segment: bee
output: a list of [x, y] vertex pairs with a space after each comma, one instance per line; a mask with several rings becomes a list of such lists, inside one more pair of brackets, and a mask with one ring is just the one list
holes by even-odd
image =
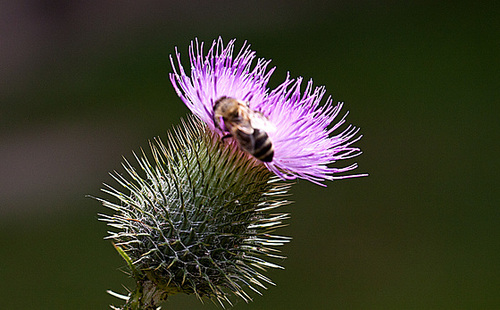
[[223, 96], [216, 101], [214, 105], [214, 125], [222, 131], [229, 134], [223, 137], [223, 139], [232, 136], [237, 142], [240, 148], [263, 162], [272, 162], [274, 154], [274, 148], [271, 140], [267, 132], [274, 129], [272, 123], [261, 113], [250, 108], [248, 103], [234, 98]]

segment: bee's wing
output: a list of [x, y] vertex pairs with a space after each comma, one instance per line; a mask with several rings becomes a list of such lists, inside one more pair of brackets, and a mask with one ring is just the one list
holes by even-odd
[[250, 118], [251, 126], [254, 128], [267, 132], [272, 132], [276, 131], [276, 126], [270, 121], [262, 114], [258, 112], [253, 112]]
[[236, 126], [237, 130], [238, 130], [245, 134], [250, 135], [252, 135], [254, 131], [254, 127], [249, 123], [251, 122], [247, 122], [239, 124]]

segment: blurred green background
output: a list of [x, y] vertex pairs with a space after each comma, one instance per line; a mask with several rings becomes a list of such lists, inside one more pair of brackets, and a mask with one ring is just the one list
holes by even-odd
[[[119, 301], [105, 292], [106, 288], [124, 293], [123, 285], [132, 284], [119, 269], [124, 265], [108, 241], [102, 240], [108, 227], [97, 221], [97, 213], [104, 211], [100, 204], [84, 195], [100, 195], [101, 182], [112, 182], [107, 172], [120, 169], [121, 156], [132, 158], [131, 152], [148, 147], [148, 138], [162, 136], [188, 112], [169, 83], [169, 56], [177, 45], [186, 61], [188, 42], [195, 37], [210, 42], [220, 35], [226, 40], [237, 37], [237, 48], [247, 39], [259, 57], [269, 58], [277, 69], [269, 86], [275, 87], [289, 74], [314, 79], [315, 85], [325, 85], [336, 101], [346, 101], [345, 111], [350, 110], [348, 121], [362, 128], [363, 139], [357, 144], [365, 153], [356, 159], [360, 166], [357, 172], [369, 172], [369, 177], [328, 183], [326, 189], [301, 181], [293, 187], [290, 225], [281, 232], [295, 239], [282, 249], [289, 258], [281, 263], [287, 268], [267, 273], [277, 283], [248, 305], [240, 301], [234, 309], [500, 309], [500, 201], [499, 196], [500, 10], [498, 4], [465, 2], [345, 1], [155, 1], [141, 2], [20, 0], [0, 3], [0, 173], [0, 297], [2, 309], [104, 309]], [[193, 296], [171, 296], [164, 309], [216, 309], [209, 301], [203, 305]]]

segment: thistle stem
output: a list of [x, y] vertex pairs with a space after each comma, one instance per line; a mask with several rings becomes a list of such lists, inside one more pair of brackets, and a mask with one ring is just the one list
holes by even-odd
[[167, 299], [168, 295], [164, 290], [158, 288], [152, 281], [148, 280], [144, 280], [137, 283], [135, 291], [131, 292], [130, 296], [126, 304], [121, 308], [116, 308], [114, 309], [129, 310], [158, 310], [162, 308], [158, 304]]

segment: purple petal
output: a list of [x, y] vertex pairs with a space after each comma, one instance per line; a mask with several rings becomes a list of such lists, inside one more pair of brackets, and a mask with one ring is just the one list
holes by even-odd
[[181, 99], [191, 111], [207, 123], [210, 128], [222, 134], [215, 126], [213, 120], [213, 107], [216, 100], [223, 96], [231, 97], [248, 102], [251, 109], [263, 113], [277, 130], [267, 132], [274, 146], [274, 154], [273, 161], [265, 164], [270, 170], [283, 179], [291, 180], [301, 178], [322, 185], [322, 181], [362, 176], [365, 174], [353, 175], [337, 175], [357, 168], [356, 163], [339, 169], [330, 165], [340, 160], [350, 159], [361, 154], [360, 149], [351, 145], [360, 139], [359, 129], [349, 124], [342, 132], [332, 135], [345, 123], [347, 113], [335, 123], [344, 103], [333, 104], [332, 97], [327, 97], [325, 104], [320, 104], [327, 90], [322, 86], [314, 88], [312, 80], [308, 81], [305, 90], [301, 92], [302, 76], [294, 80], [288, 75], [283, 83], [273, 90], [267, 89], [267, 84], [275, 68], [266, 69], [271, 60], [259, 59], [254, 63], [256, 56], [246, 41], [233, 60], [234, 44], [235, 40], [231, 40], [225, 48], [221, 38], [214, 42], [205, 56], [203, 49], [204, 45], [196, 40], [189, 46], [189, 54], [191, 73], [187, 75], [181, 63], [180, 54], [176, 49], [175, 59], [170, 57], [174, 72], [169, 75], [174, 88]]

